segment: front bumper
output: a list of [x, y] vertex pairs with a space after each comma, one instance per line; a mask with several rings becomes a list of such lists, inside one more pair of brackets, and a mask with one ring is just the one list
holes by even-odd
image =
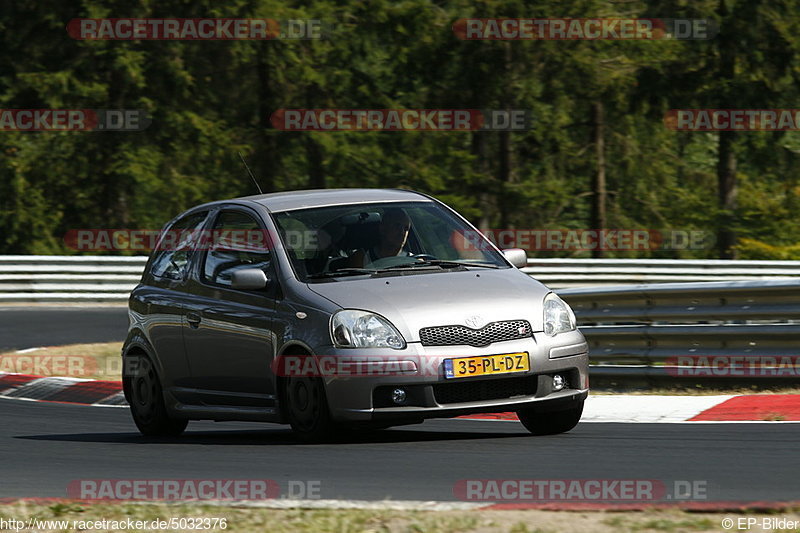
[[[350, 361], [362, 359], [365, 363], [356, 375], [324, 376], [328, 402], [334, 420], [345, 422], [414, 421], [428, 418], [451, 417], [473, 413], [538, 409], [563, 409], [584, 399], [588, 393], [588, 347], [582, 335], [576, 331], [551, 337], [536, 332], [532, 338], [495, 343], [483, 348], [467, 346], [422, 346], [419, 342], [409, 343], [404, 350], [380, 349], [338, 349], [330, 347], [318, 348], [317, 354], [344, 358]], [[527, 372], [451, 379], [445, 379], [443, 360], [451, 358], [514, 353], [528, 352], [531, 370]], [[552, 376], [557, 373], [567, 378], [567, 388], [557, 392], [552, 390]], [[406, 400], [401, 406], [392, 401], [391, 391], [401, 387], [406, 393]]]

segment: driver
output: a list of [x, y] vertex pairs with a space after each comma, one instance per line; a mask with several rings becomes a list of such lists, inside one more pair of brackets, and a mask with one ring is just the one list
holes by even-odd
[[411, 254], [404, 249], [411, 226], [411, 221], [404, 209], [395, 207], [386, 209], [383, 214], [378, 229], [378, 243], [372, 247], [356, 251], [351, 258], [351, 266], [358, 267], [365, 267], [379, 259], [394, 256], [410, 256]]

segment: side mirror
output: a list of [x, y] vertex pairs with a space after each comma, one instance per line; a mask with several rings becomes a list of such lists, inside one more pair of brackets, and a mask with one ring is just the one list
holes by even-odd
[[266, 275], [262, 270], [255, 268], [249, 268], [245, 269], [237, 270], [231, 274], [231, 286], [233, 289], [248, 290], [258, 290], [266, 288], [269, 280]]
[[518, 268], [522, 268], [527, 266], [527, 255], [525, 250], [519, 248], [503, 249], [502, 251], [503, 255], [507, 261], [508, 261], [514, 266]]

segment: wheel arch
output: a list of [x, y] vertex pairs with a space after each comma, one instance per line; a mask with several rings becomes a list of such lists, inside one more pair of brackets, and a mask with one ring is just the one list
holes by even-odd
[[[281, 423], [288, 423], [286, 390], [285, 389], [286, 376], [275, 374], [275, 390], [277, 394], [278, 406], [279, 414]], [[283, 345], [278, 354], [278, 358], [285, 356], [313, 355], [313, 349], [307, 344], [298, 340], [292, 340]]]
[[122, 362], [122, 376], [121, 376], [123, 391], [126, 401], [130, 402], [130, 383], [129, 376], [130, 370], [128, 357], [135, 355], [146, 356], [156, 368], [157, 374], [162, 381], [163, 371], [160, 362], [152, 347], [144, 335], [140, 330], [132, 330], [124, 344], [121, 352]]

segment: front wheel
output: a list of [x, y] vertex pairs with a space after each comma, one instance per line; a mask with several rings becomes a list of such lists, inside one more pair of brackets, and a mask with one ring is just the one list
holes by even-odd
[[132, 368], [131, 376], [125, 378], [128, 382], [131, 415], [138, 429], [144, 436], [176, 436], [182, 433], [187, 426], [189, 420], [171, 418], [167, 412], [163, 396], [161, 384], [154, 366], [148, 357], [138, 355], [129, 356], [126, 368]]
[[519, 410], [517, 414], [520, 421], [529, 432], [533, 435], [550, 435], [562, 433], [569, 431], [577, 425], [581, 417], [585, 401], [581, 400], [574, 407], [564, 410], [549, 412], [539, 412], [533, 409]]
[[297, 436], [306, 441], [317, 441], [326, 440], [332, 437], [336, 428], [331, 416], [328, 405], [323, 383], [319, 378], [309, 377], [290, 377], [284, 381], [284, 396], [286, 403], [286, 412], [289, 423]]

